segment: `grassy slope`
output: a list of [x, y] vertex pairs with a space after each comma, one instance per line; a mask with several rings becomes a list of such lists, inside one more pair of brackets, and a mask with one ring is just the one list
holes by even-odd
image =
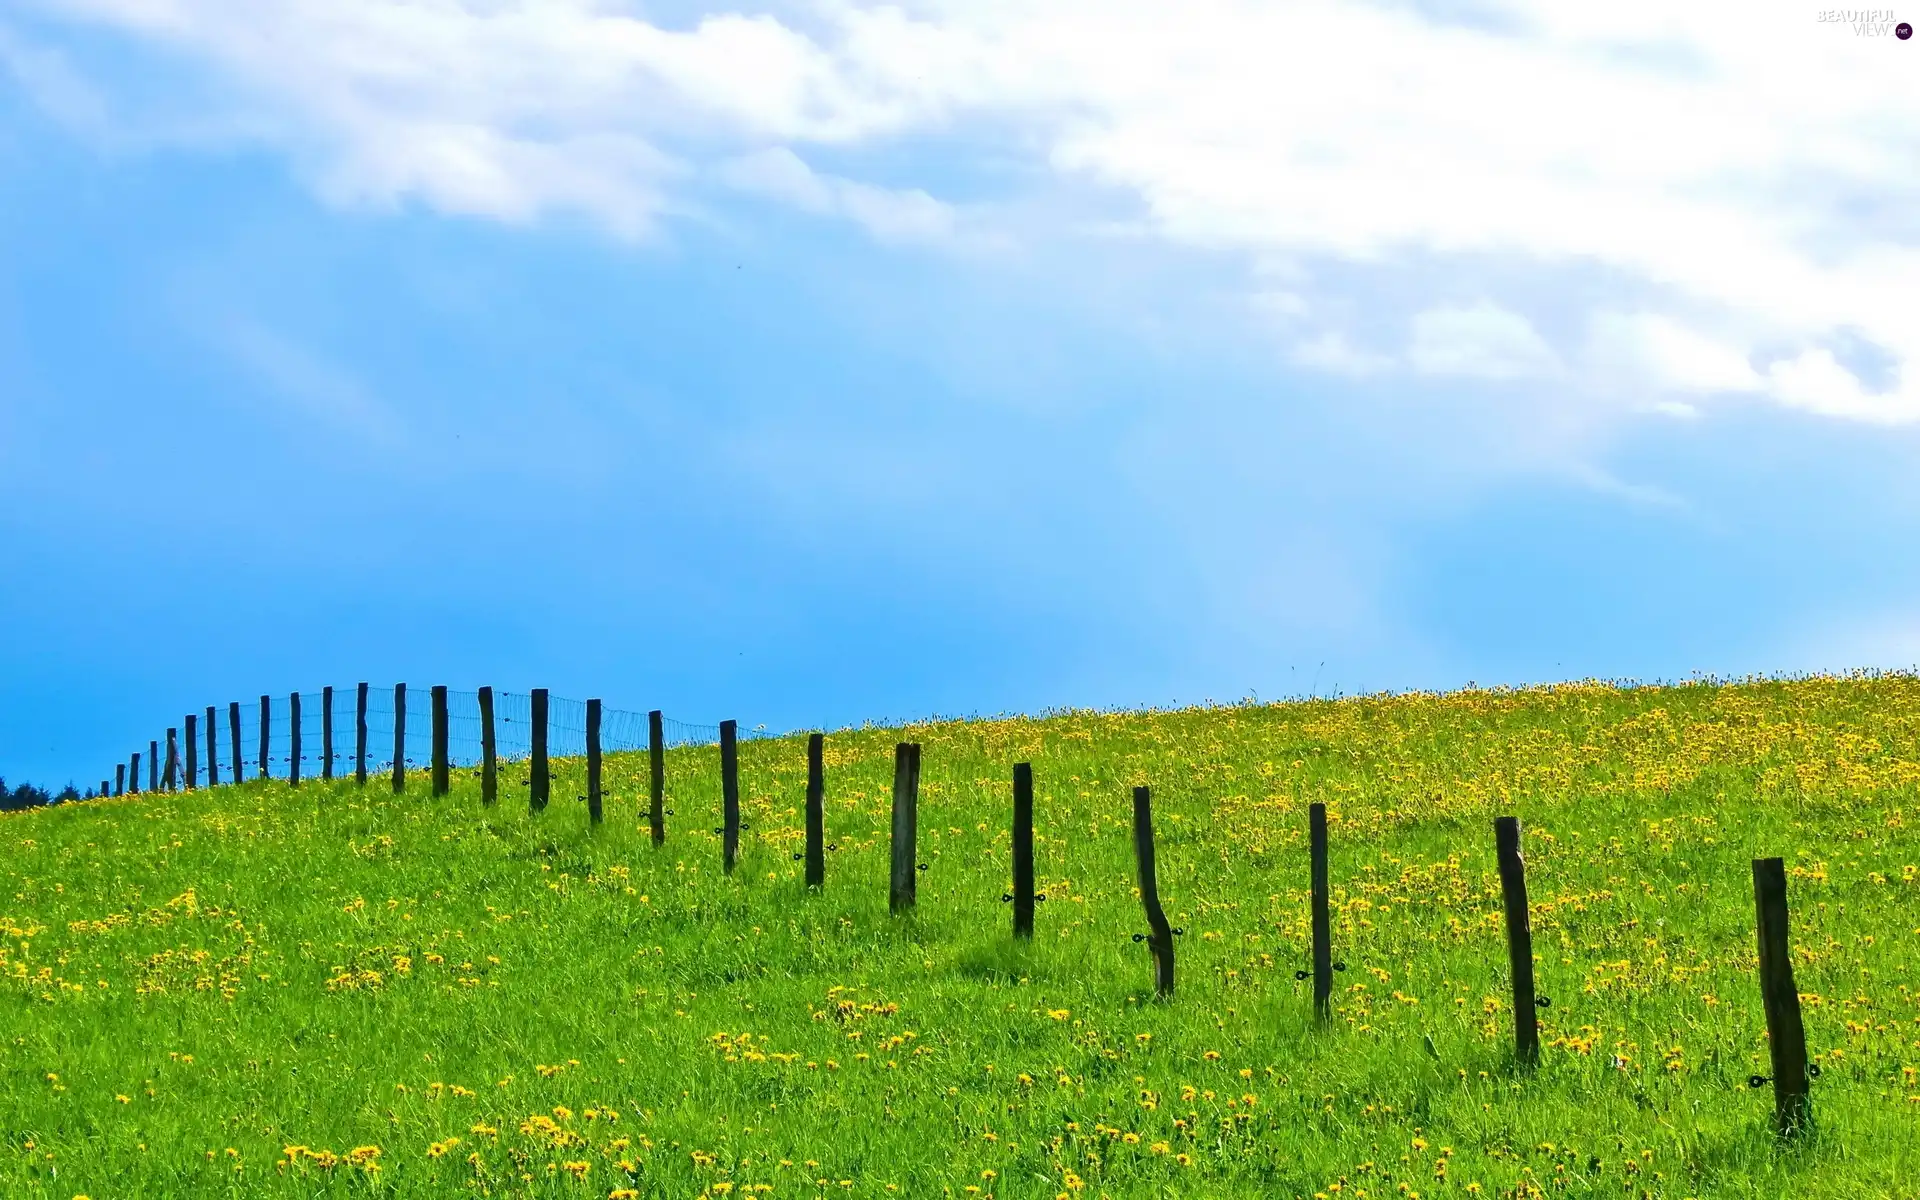
[[[670, 841], [656, 852], [636, 814], [645, 757], [613, 759], [609, 822], [589, 830], [574, 762], [537, 818], [516, 787], [489, 813], [466, 777], [448, 798], [307, 782], [73, 805], [0, 819], [0, 1191], [9, 1196], [441, 1194], [887, 1196], [1497, 1195], [1836, 1196], [1920, 1195], [1920, 843], [1920, 680], [1890, 677], [1630, 690], [1590, 687], [924, 726], [920, 913], [897, 921], [886, 914], [887, 801], [895, 730], [828, 737], [828, 881], [818, 896], [800, 885], [802, 740], [742, 745], [747, 836], [736, 876], [720, 873], [716, 752], [678, 751], [669, 760]], [[1822, 1064], [1812, 1145], [1777, 1153], [1765, 1133], [1771, 1093], [1743, 1086], [1765, 1067], [1748, 860], [1785, 855], [1810, 1043]], [[1505, 811], [1525, 822], [1548, 1050], [1532, 1078], [1512, 1072], [1490, 817]], [[1305, 804], [1331, 805], [1339, 1017], [1315, 1033], [1306, 986]], [[1156, 1005], [1131, 870], [1129, 785], [1154, 786], [1162, 893], [1181, 938], [1177, 997]], [[1012, 945], [1006, 904], [1010, 763], [1035, 762], [1041, 907], [1033, 945]]]

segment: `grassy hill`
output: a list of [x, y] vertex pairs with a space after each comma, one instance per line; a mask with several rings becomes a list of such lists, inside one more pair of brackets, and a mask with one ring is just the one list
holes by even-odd
[[[735, 875], [721, 873], [717, 751], [669, 754], [667, 845], [647, 840], [645, 755], [610, 758], [608, 822], [589, 828], [576, 761], [559, 763], [552, 808], [534, 816], [515, 785], [489, 810], [466, 773], [445, 799], [379, 785], [257, 783], [0, 815], [0, 1191], [10, 1197], [426, 1195], [891, 1197], [1918, 1196], [1920, 1174], [1920, 679], [1879, 676], [1624, 689], [1595, 684], [1148, 713], [1063, 715], [840, 732], [826, 738], [828, 879], [816, 895], [800, 882], [804, 738], [742, 744], [744, 849]], [[1745, 1085], [1768, 1068], [1755, 959], [1751, 858], [1787, 858], [1798, 980], [1816, 1061], [1814, 1136], [1787, 1150], [1772, 1144], [1770, 1092]], [[1537, 1071], [1515, 1071], [1491, 817], [1510, 812], [1524, 824], [1546, 1047]], [[1162, 898], [1181, 937], [1177, 993], [1156, 1003], [1130, 849], [1130, 786], [1153, 786]], [[1336, 1018], [1316, 1030], [1308, 987], [1307, 804], [1331, 806]], [[919, 911], [891, 918], [886, 901], [892, 746], [923, 743]], [[1034, 763], [1040, 908], [1031, 945], [1009, 936], [1010, 765]]]

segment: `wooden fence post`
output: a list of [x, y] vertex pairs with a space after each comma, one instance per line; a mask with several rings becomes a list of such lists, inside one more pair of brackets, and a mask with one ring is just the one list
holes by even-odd
[[1784, 862], [1780, 857], [1752, 861], [1757, 923], [1758, 967], [1769, 1043], [1775, 1103], [1775, 1129], [1781, 1137], [1794, 1137], [1811, 1119], [1810, 1070], [1800, 1004], [1792, 968]]
[[183, 780], [185, 790], [194, 790], [197, 784], [198, 768], [198, 728], [197, 715], [187, 714], [184, 718], [184, 732], [185, 738]]
[[805, 851], [805, 878], [807, 886], [817, 889], [824, 886], [824, 800], [823, 733], [814, 733], [809, 736], [807, 757], [808, 761], [808, 776], [805, 805], [806, 846]]
[[600, 824], [603, 818], [601, 734], [602, 712], [602, 701], [596, 698], [587, 700], [586, 723], [587, 761], [587, 789], [590, 820], [591, 824]]
[[159, 757], [157, 740], [150, 740], [147, 760], [149, 773], [149, 791], [160, 791], [159, 778]]
[[649, 819], [652, 842], [657, 846], [664, 843], [664, 752], [663, 715], [661, 710], [650, 710], [649, 715], [650, 801]]
[[405, 749], [406, 685], [399, 683], [395, 685], [394, 700], [394, 746], [392, 766], [392, 791], [396, 794], [402, 793], [405, 785], [405, 770], [406, 766]]
[[329, 781], [333, 779], [335, 755], [333, 727], [333, 687], [323, 685], [322, 733], [323, 737], [322, 756], [322, 780]]
[[356, 764], [355, 775], [357, 785], [364, 787], [367, 781], [368, 729], [367, 717], [369, 693], [369, 684], [361, 681], [357, 686], [356, 711], [356, 749], [355, 754]]
[[177, 790], [178, 758], [177, 728], [168, 728], [167, 733], [167, 753], [164, 784], [167, 791], [172, 792]]
[[431, 689], [431, 784], [432, 794], [437, 797], [449, 794], [449, 720], [447, 690], [446, 685], [433, 685]]
[[497, 749], [494, 720], [493, 689], [489, 686], [482, 686], [478, 693], [481, 719], [482, 765], [482, 797], [484, 805], [493, 805], [497, 800]]
[[140, 776], [140, 756], [138, 752], [134, 752], [130, 757], [128, 773], [128, 785], [130, 794], [138, 794], [140, 790], [139, 782]]
[[737, 721], [724, 719], [719, 726], [723, 799], [723, 869], [728, 874], [732, 874], [736, 861], [739, 826], [739, 799], [737, 743]]
[[1156, 998], [1171, 997], [1175, 983], [1173, 939], [1174, 934], [1164, 913], [1157, 891], [1157, 878], [1150, 806], [1150, 789], [1145, 786], [1134, 787], [1134, 843], [1138, 881], [1146, 917], [1151, 931], [1145, 938], [1154, 957]]
[[1011, 837], [1013, 883], [1010, 896], [1013, 906], [1013, 933], [1016, 938], [1031, 939], [1033, 935], [1034, 913], [1033, 812], [1032, 772], [1030, 763], [1022, 762], [1013, 766], [1013, 819]]
[[290, 693], [289, 716], [290, 750], [289, 757], [289, 778], [290, 784], [297, 787], [300, 781], [300, 773], [303, 755], [301, 738], [302, 730], [301, 701], [300, 692]]
[[233, 780], [236, 784], [243, 781], [243, 763], [241, 741], [241, 718], [239, 702], [229, 702], [230, 755]]
[[550, 782], [548, 755], [548, 722], [549, 698], [547, 689], [537, 688], [531, 692], [530, 765], [530, 808], [534, 811], [543, 810], [549, 804]]
[[918, 744], [903, 742], [896, 745], [896, 760], [892, 795], [890, 911], [896, 914], [915, 906], [917, 899], [917, 798], [920, 748]]
[[109, 796], [110, 780], [103, 778], [100, 785], [97, 795], [102, 798]]
[[270, 749], [270, 698], [264, 694], [260, 699], [259, 738], [259, 765], [260, 777], [264, 779], [271, 778], [269, 753]]
[[1502, 886], [1513, 993], [1516, 1062], [1529, 1067], [1537, 1063], [1540, 1054], [1530, 924], [1530, 909], [1525, 881], [1520, 828], [1517, 817], [1498, 817], [1495, 822], [1498, 867]]
[[218, 767], [217, 706], [208, 706], [205, 712], [205, 734], [207, 765], [207, 784], [210, 789], [219, 785]]
[[1331, 1019], [1332, 961], [1330, 942], [1330, 925], [1328, 859], [1328, 830], [1325, 804], [1313, 803], [1310, 807], [1311, 902], [1313, 994], [1316, 1019], [1324, 1023]]

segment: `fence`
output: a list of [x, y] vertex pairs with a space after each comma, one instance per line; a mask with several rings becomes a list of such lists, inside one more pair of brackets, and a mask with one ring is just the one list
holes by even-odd
[[[651, 836], [663, 841], [663, 754], [670, 747], [718, 746], [721, 763], [723, 870], [734, 872], [740, 830], [736, 722], [699, 726], [648, 713], [605, 709], [600, 700], [554, 699], [542, 688], [528, 693], [456, 692], [443, 687], [374, 689], [363, 683], [353, 688], [291, 694], [281, 706], [265, 695], [254, 705], [231, 702], [223, 715], [213, 706], [166, 730], [164, 767], [159, 759], [160, 739], [149, 740], [146, 763], [149, 787], [172, 790], [259, 778], [354, 778], [373, 786], [390, 777], [397, 793], [410, 769], [429, 770], [433, 792], [445, 794], [453, 767], [482, 767], [484, 801], [496, 802], [500, 769], [505, 765], [536, 811], [550, 800], [550, 758], [585, 759], [585, 799], [594, 822], [601, 820], [600, 759], [606, 753], [650, 751]], [[1748, 1079], [1753, 1088], [1774, 1084], [1774, 1128], [1780, 1137], [1795, 1137], [1811, 1120], [1810, 1084], [1820, 1073], [1809, 1058], [1793, 972], [1783, 859], [1771, 858], [1752, 861], [1760, 981], [1773, 1074]], [[1505, 922], [1517, 1068], [1530, 1071], [1541, 1058], [1538, 1011], [1553, 1002], [1536, 991], [1521, 829], [1516, 817], [1502, 816], [1493, 827]], [[1150, 951], [1156, 998], [1171, 1000], [1175, 978], [1175, 940], [1186, 932], [1169, 924], [1159, 897], [1149, 787], [1133, 788], [1133, 840], [1137, 886], [1149, 932], [1131, 935]], [[1346, 969], [1332, 954], [1325, 805], [1309, 807], [1310, 968], [1295, 972], [1298, 980], [1312, 979], [1316, 1023], [1329, 1022], [1333, 972]], [[901, 742], [896, 748], [888, 906], [897, 915], [916, 905], [917, 817], [920, 745]], [[1001, 897], [1013, 905], [1013, 937], [1032, 939], [1037, 901], [1033, 868], [1034, 793], [1030, 762], [1012, 768], [1012, 889]], [[808, 736], [803, 858], [808, 888], [825, 886], [823, 733]], [[142, 759], [138, 752], [113, 768], [113, 795], [140, 791]], [[760, 728], [748, 738], [778, 737]]]

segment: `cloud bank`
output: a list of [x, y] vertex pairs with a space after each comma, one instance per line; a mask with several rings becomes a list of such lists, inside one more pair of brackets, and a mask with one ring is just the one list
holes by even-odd
[[[838, 0], [712, 13], [602, 0], [37, 0], [0, 41], [0, 62], [51, 115], [84, 133], [139, 120], [118, 83], [62, 47], [63, 29], [113, 30], [208, 81], [195, 100], [241, 138], [285, 154], [322, 199], [337, 206], [402, 206], [521, 224], [570, 214], [625, 240], [659, 237], [671, 219], [744, 197], [851, 223], [887, 246], [1004, 242], [993, 202], [943, 200], [939, 179], [901, 180], [888, 157], [903, 146], [947, 138], [961, 155], [1011, 157], [1027, 168], [996, 202], [1092, 188], [1132, 206], [1134, 234], [1241, 265], [1248, 311], [1291, 363], [1345, 375], [1453, 378], [1491, 387], [1531, 384], [1674, 417], [1743, 396], [1838, 420], [1897, 426], [1920, 421], [1920, 122], [1910, 47], [1789, 6], [1718, 3], [1271, 4], [1260, 0], [925, 0], [880, 6]], [[1060, 221], [1018, 236], [1098, 239], [1098, 221]]]

